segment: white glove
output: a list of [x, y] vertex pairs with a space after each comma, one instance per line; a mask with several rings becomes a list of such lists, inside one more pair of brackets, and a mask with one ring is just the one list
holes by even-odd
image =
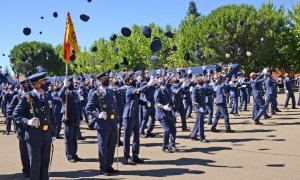
[[139, 84], [142, 80], [142, 77], [139, 75], [136, 79]]
[[192, 86], [191, 86], [189, 91], [192, 92], [194, 87]]
[[287, 90], [285, 90], [285, 93], [288, 94], [290, 92]]
[[128, 88], [128, 86], [127, 85], [123, 85], [120, 89], [122, 89], [123, 90]]
[[150, 79], [148, 83], [146, 84], [149, 86], [151, 86], [155, 84], [156, 83], [156, 79]]
[[98, 117], [99, 119], [103, 119], [106, 120], [107, 118], [107, 114], [105, 112], [101, 112]]
[[162, 108], [167, 111], [171, 111], [173, 109], [167, 105], [166, 105]]
[[217, 91], [218, 87], [216, 86], [212, 89], [215, 91]]
[[65, 78], [64, 81], [64, 86], [67, 87], [68, 87], [68, 78]]
[[27, 125], [32, 126], [39, 126], [39, 122], [37, 118], [33, 118], [27, 121]]
[[203, 107], [200, 107], [199, 110], [199, 112], [203, 113], [204, 111]]
[[188, 74], [191, 74], [192, 72], [192, 70], [190, 68], [188, 71]]
[[184, 89], [187, 85], [187, 83], [185, 82], [183, 82], [182, 86]]
[[56, 137], [52, 137], [52, 141], [53, 143], [56, 139]]
[[84, 97], [82, 96], [80, 96], [80, 100], [83, 101], [84, 99]]
[[246, 88], [246, 85], [242, 85], [243, 88]]
[[147, 106], [150, 107], [151, 107], [151, 102], [149, 101], [147, 101]]

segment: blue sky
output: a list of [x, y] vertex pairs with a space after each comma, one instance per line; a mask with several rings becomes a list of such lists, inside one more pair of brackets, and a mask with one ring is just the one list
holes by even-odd
[[[66, 14], [69, 10], [75, 27], [78, 42], [81, 47], [88, 47], [97, 39], [101, 37], [107, 38], [113, 33], [119, 33], [121, 28], [125, 26], [130, 27], [134, 24], [146, 25], [152, 22], [163, 27], [168, 24], [176, 28], [180, 22], [185, 16], [188, 8], [189, 0], [105, 0], [94, 0], [90, 3], [85, 0], [1, 0], [0, 3], [0, 66], [9, 65], [9, 58], [7, 57], [11, 49], [16, 45], [26, 41], [37, 41], [46, 42], [55, 45], [63, 43], [63, 39], [65, 26]], [[198, 11], [202, 14], [207, 15], [213, 10], [223, 5], [234, 4], [252, 4], [257, 7], [265, 0], [196, 0]], [[291, 9], [292, 5], [297, 3], [297, 0], [273, 0], [272, 2], [278, 7], [282, 4], [287, 8]], [[22, 31], [24, 27], [30, 27], [32, 31], [31, 36], [25, 36]], [[90, 16], [89, 22], [83, 22], [78, 18], [82, 14], [86, 14]], [[52, 14], [56, 11], [58, 14], [58, 18], [53, 18]], [[38, 33], [42, 31], [42, 36]], [[39, 17], [44, 16], [43, 20]], [[5, 56], [1, 56], [4, 52]]]

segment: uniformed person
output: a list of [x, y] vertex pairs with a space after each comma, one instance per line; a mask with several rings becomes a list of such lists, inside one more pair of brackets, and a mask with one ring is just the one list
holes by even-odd
[[203, 87], [204, 89], [207, 93], [205, 95], [205, 110], [207, 114], [207, 123], [208, 125], [212, 125], [213, 110], [214, 100], [213, 94], [214, 93], [210, 94], [207, 92], [211, 92], [213, 89], [213, 88], [210, 84], [210, 79], [206, 78], [205, 77]]
[[217, 127], [218, 121], [222, 114], [225, 122], [226, 132], [227, 133], [231, 133], [235, 132], [231, 129], [229, 119], [228, 110], [226, 104], [226, 96], [228, 96], [227, 89], [226, 91], [225, 79], [226, 78], [221, 75], [218, 77], [218, 85], [214, 87], [214, 89], [216, 92], [216, 112], [214, 121], [212, 126], [211, 129], [212, 132], [221, 132], [215, 128]]
[[[144, 93], [146, 89], [151, 86], [155, 83], [155, 79], [152, 79], [145, 85], [138, 88], [140, 82], [141, 82], [142, 78], [143, 77], [139, 76], [135, 79], [134, 74], [128, 74], [128, 77], [124, 80], [126, 84], [128, 87], [126, 91], [126, 95], [125, 96], [126, 102], [123, 114], [123, 122], [124, 134], [123, 138], [124, 148], [124, 164], [127, 165], [133, 165], [137, 163], [144, 163], [144, 161], [143, 160], [139, 158], [140, 145], [139, 126], [139, 117], [138, 119], [139, 111], [139, 105], [141, 102], [140, 97], [140, 93]], [[130, 138], [132, 134], [133, 135], [132, 152], [132, 158], [130, 155]]]
[[13, 113], [13, 117], [19, 122], [21, 122], [26, 126], [25, 131], [25, 140], [27, 145], [29, 158], [30, 162], [30, 180], [45, 180], [49, 179], [49, 175], [48, 171], [50, 159], [51, 144], [56, 138], [55, 128], [53, 128], [54, 120], [53, 114], [51, 114], [51, 103], [48, 102], [51, 101], [50, 95], [44, 92], [41, 86], [46, 83], [45, 77], [47, 73], [43, 72], [42, 73], [38, 73], [28, 77], [28, 78], [33, 85], [33, 90], [23, 95]]
[[172, 94], [171, 90], [167, 87], [167, 83], [163, 77], [162, 77], [158, 79], [158, 83], [159, 87], [156, 90], [154, 95], [155, 107], [155, 116], [156, 118], [160, 123], [162, 127], [163, 131], [163, 136], [162, 151], [167, 153], [171, 153], [179, 151], [178, 150], [175, 145], [176, 137], [176, 136], [175, 113], [172, 107], [173, 107]]
[[[63, 113], [64, 133], [65, 148], [67, 160], [70, 162], [74, 163], [78, 161], [82, 161], [82, 159], [78, 157], [77, 152], [78, 144], [77, 146], [77, 141], [79, 134], [80, 129], [79, 128], [81, 115], [80, 106], [80, 99], [76, 89], [75, 88], [73, 82], [73, 78], [69, 78], [71, 79], [66, 79], [65, 78], [63, 87], [60, 90], [58, 96], [61, 100], [63, 104], [62, 105], [61, 113]], [[68, 95], [67, 100], [67, 108], [66, 105], [66, 94]], [[67, 114], [64, 112], [67, 111]]]
[[7, 110], [10, 105], [11, 102], [13, 98], [17, 93], [18, 95], [18, 92], [14, 90], [14, 86], [10, 85], [9, 84], [8, 90], [4, 95], [3, 99], [3, 103], [5, 104], [6, 122], [6, 132], [2, 133], [8, 135], [9, 135], [10, 131], [11, 131], [11, 127], [12, 117], [7, 115]]
[[28, 89], [27, 80], [24, 80], [20, 82], [21, 88], [20, 87], [21, 91], [19, 93], [14, 96], [8, 108], [7, 109], [7, 113], [8, 117], [12, 118], [14, 121], [16, 129], [17, 136], [19, 141], [19, 145], [20, 155], [21, 159], [23, 176], [26, 177], [30, 177], [30, 164], [27, 147], [25, 139], [25, 131], [26, 125], [25, 125], [17, 119], [13, 119], [13, 112], [15, 108], [18, 104], [21, 97], [25, 92], [28, 92]]
[[100, 166], [100, 173], [107, 176], [113, 173], [120, 173], [112, 167], [113, 163], [116, 143], [117, 143], [117, 114], [116, 105], [114, 101], [113, 92], [108, 88], [109, 84], [109, 79], [107, 73], [102, 73], [97, 76], [100, 85], [99, 88], [92, 92], [85, 109], [89, 115], [91, 115], [95, 122], [95, 129], [97, 130], [98, 146], [98, 154]]
[[231, 109], [230, 114], [233, 114], [235, 116], [239, 116], [238, 113], [238, 92], [239, 84], [237, 80], [236, 79], [235, 75], [233, 75], [229, 84], [230, 95]]
[[284, 84], [284, 88], [286, 96], [285, 105], [284, 103], [284, 107], [286, 110], [289, 102], [290, 97], [292, 100], [292, 109], [296, 109], [296, 105], [295, 98], [293, 90], [293, 80], [291, 79], [289, 74], [287, 72], [285, 75], [285, 78], [283, 82]]

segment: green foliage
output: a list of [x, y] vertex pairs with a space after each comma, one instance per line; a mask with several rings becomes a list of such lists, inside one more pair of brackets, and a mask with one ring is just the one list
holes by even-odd
[[[27, 71], [32, 71], [33, 73], [37, 71], [37, 67], [40, 66], [44, 68], [48, 73], [50, 75], [62, 75], [64, 71], [64, 66], [63, 62], [60, 58], [55, 52], [51, 44], [43, 43], [33, 41], [35, 42], [25, 42], [14, 47], [12, 51], [10, 53], [11, 57], [10, 61], [14, 68], [15, 73], [17, 74], [21, 74], [26, 75]], [[24, 60], [25, 58], [25, 62], [21, 61]]]
[[[195, 66], [209, 64], [216, 64], [239, 63], [245, 71], [260, 70], [265, 67], [273, 69], [279, 68], [287, 71], [300, 72], [300, 47], [299, 36], [300, 38], [299, 24], [294, 22], [293, 19], [297, 22], [295, 17], [300, 17], [300, 2], [293, 7], [294, 12], [287, 12], [283, 6], [276, 8], [271, 2], [263, 3], [258, 9], [251, 5], [228, 5], [220, 7], [214, 10], [206, 16], [204, 16], [198, 13], [195, 1], [190, 1], [187, 15], [180, 23], [178, 29], [173, 28], [168, 25], [163, 28], [153, 23], [149, 24], [152, 30], [152, 38], [145, 38], [141, 31], [143, 26], [135, 24], [130, 28], [132, 32], [130, 37], [125, 37], [118, 33], [115, 42], [108, 39], [100, 38], [94, 42], [91, 46], [82, 48], [75, 61], [70, 64], [71, 69], [69, 74], [90, 73], [97, 73], [109, 70], [120, 71], [124, 69], [130, 70], [134, 67], [138, 67], [141, 69], [152, 69], [162, 67], [173, 67]], [[12, 58], [11, 62], [17, 71], [23, 73], [29, 70], [34, 71], [38, 65], [44, 67], [50, 74], [63, 75], [65, 67], [63, 60], [63, 46], [59, 45], [53, 48], [49, 44], [34, 42], [29, 43], [24, 43], [15, 47], [11, 52]], [[161, 50], [153, 54], [149, 48], [151, 41], [154, 37], [160, 38], [163, 43]], [[120, 64], [122, 57], [125, 57], [129, 63], [127, 67]], [[174, 33], [174, 38], [167, 38], [164, 33], [170, 31]], [[159, 59], [153, 62], [150, 58], [152, 55], [156, 55]], [[25, 64], [20, 61], [25, 55], [28, 59]], [[190, 60], [183, 59], [186, 53], [190, 54]], [[120, 69], [114, 69], [114, 63], [119, 63]], [[95, 53], [90, 50], [95, 46], [99, 49]], [[177, 45], [177, 51], [172, 50], [173, 45]], [[246, 56], [247, 51], [252, 52], [250, 57]], [[226, 53], [230, 54], [230, 58], [225, 58]], [[118, 52], [114, 52], [114, 47], [118, 47]], [[42, 53], [36, 54], [38, 48]], [[199, 47], [196, 53], [195, 45]]]
[[9, 69], [6, 65], [2, 72], [0, 72], [4, 77], [11, 77], [11, 74]]

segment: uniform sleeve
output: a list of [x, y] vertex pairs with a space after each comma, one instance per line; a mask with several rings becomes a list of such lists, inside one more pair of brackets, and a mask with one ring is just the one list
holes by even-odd
[[8, 116], [12, 116], [14, 109], [17, 105], [18, 103], [18, 95], [15, 95], [12, 100], [9, 106], [6, 111], [6, 112]]
[[98, 118], [101, 111], [98, 107], [100, 107], [100, 104], [98, 98], [97, 100], [98, 96], [97, 93], [93, 92], [91, 95], [91, 97], [89, 99], [85, 108], [86, 112], [94, 118]]
[[26, 97], [30, 95], [25, 95], [21, 97], [19, 102], [13, 112], [13, 118], [20, 122], [25, 123], [23, 124], [27, 124], [27, 121], [32, 117], [28, 117], [30, 116], [30, 112], [27, 101]]
[[163, 106], [160, 101], [160, 91], [157, 89], [154, 94], [155, 107], [158, 108], [163, 108]]
[[65, 91], [67, 87], [65, 86], [63, 86], [60, 90], [58, 94], [58, 96], [61, 100], [64, 104], [65, 103], [65, 99], [66, 95], [65, 96]]

